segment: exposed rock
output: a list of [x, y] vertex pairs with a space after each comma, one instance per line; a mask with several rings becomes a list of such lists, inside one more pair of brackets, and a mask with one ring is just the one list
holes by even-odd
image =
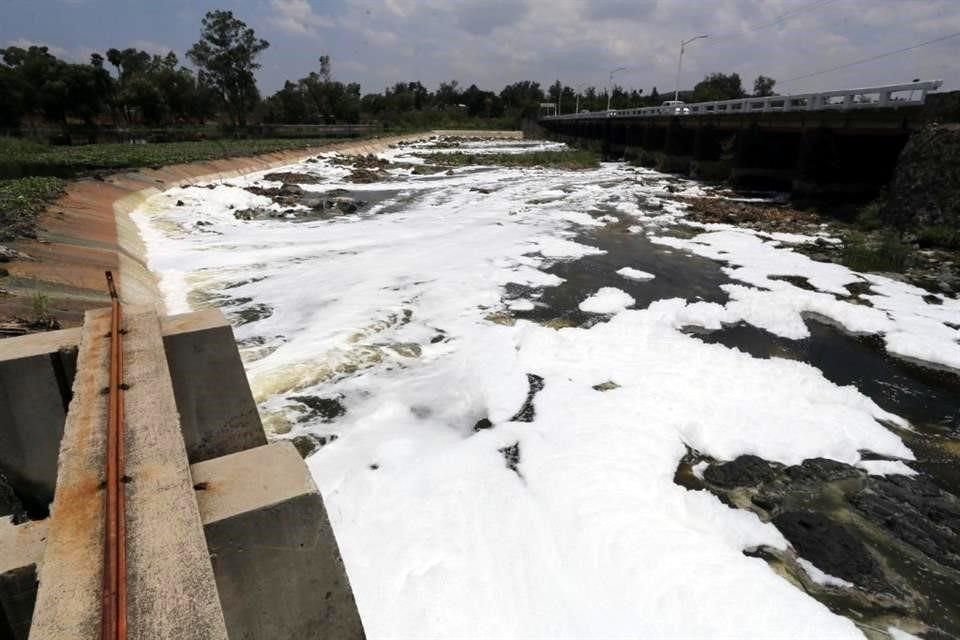
[[338, 439], [338, 434], [331, 434], [324, 436], [317, 436], [310, 434], [302, 434], [295, 436], [292, 440], [293, 444], [304, 459], [311, 455], [327, 444], [334, 442]]
[[175, 204], [175, 206], [180, 207], [185, 206], [185, 205], [184, 201], [180, 200], [177, 200]]
[[298, 422], [307, 422], [319, 418], [321, 422], [328, 423], [345, 414], [346, 410], [340, 401], [343, 397], [329, 398], [324, 398], [316, 396], [292, 396], [290, 399], [306, 406], [308, 410], [305, 414], [299, 417]]
[[432, 175], [443, 172], [447, 168], [428, 164], [420, 164], [414, 166], [411, 173], [414, 175]]
[[528, 373], [527, 376], [529, 386], [527, 396], [524, 403], [521, 408], [510, 420], [516, 422], [532, 422], [535, 416], [535, 408], [533, 402], [537, 393], [543, 389], [544, 385], [544, 379], [538, 375]]
[[323, 178], [317, 175], [298, 172], [276, 172], [265, 174], [262, 179], [267, 181], [300, 184], [317, 184], [323, 182]]
[[712, 465], [705, 470], [704, 477], [710, 483], [723, 487], [739, 487], [754, 486], [773, 479], [777, 471], [768, 462], [754, 455], [743, 455], [730, 462]]
[[819, 223], [819, 217], [814, 213], [775, 205], [740, 202], [719, 198], [676, 196], [675, 199], [688, 205], [690, 218], [698, 222], [711, 223], [721, 223], [742, 225], [762, 230], [775, 231], [787, 229], [793, 230], [800, 226], [813, 225]]
[[364, 184], [374, 183], [383, 180], [386, 176], [381, 172], [362, 168], [354, 170], [350, 176], [347, 179], [353, 183]]
[[482, 418], [476, 422], [473, 428], [475, 432], [492, 428], [493, 426], [492, 422], [487, 418]]
[[522, 475], [519, 470], [520, 458], [520, 451], [519, 442], [516, 442], [511, 445], [498, 449], [498, 450], [504, 457], [507, 468], [513, 471], [522, 477]]
[[890, 476], [886, 477], [871, 477], [866, 487], [861, 491], [848, 497], [848, 501], [865, 517], [889, 532], [893, 537], [914, 547], [941, 564], [960, 570], [960, 501], [953, 495], [945, 492], [924, 477]]
[[788, 540], [800, 556], [827, 573], [864, 587], [883, 590], [886, 586], [879, 564], [859, 539], [853, 535], [848, 528], [819, 513], [811, 512], [789, 511], [774, 518], [773, 523]]
[[616, 389], [621, 386], [615, 382], [611, 381], [607, 381], [593, 386], [592, 387], [594, 390], [603, 392], [612, 390]]

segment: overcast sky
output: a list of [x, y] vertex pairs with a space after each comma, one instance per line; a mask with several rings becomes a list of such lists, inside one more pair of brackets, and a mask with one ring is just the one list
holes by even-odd
[[91, 52], [131, 46], [154, 52], [175, 51], [183, 60], [185, 50], [198, 39], [202, 14], [212, 8], [229, 8], [272, 44], [263, 56], [258, 82], [266, 94], [318, 67], [317, 57], [330, 54], [336, 79], [360, 82], [364, 92], [377, 91], [396, 81], [419, 80], [433, 88], [448, 79], [499, 91], [508, 82], [529, 79], [547, 84], [558, 78], [569, 85], [605, 85], [611, 68], [627, 66], [615, 79], [626, 88], [673, 90], [679, 40], [703, 33], [711, 37], [693, 43], [685, 55], [681, 86], [690, 87], [710, 71], [739, 72], [747, 86], [758, 73], [773, 76], [781, 93], [856, 87], [942, 77], [946, 89], [960, 89], [960, 37], [869, 63], [788, 83], [789, 79], [960, 32], [960, 0], [250, 0], [223, 1], [209, 6], [195, 0], [3, 0], [0, 45], [45, 44], [59, 56], [86, 60]]

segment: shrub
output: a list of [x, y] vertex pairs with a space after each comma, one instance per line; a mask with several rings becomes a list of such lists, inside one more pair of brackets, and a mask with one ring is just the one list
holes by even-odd
[[918, 232], [917, 237], [918, 244], [923, 248], [937, 247], [947, 249], [956, 250], [960, 250], [960, 228], [953, 227], [946, 225], [932, 225], [921, 228]]
[[906, 266], [910, 248], [902, 242], [898, 234], [890, 231], [869, 236], [859, 233], [852, 234], [846, 239], [842, 255], [842, 263], [854, 270], [864, 272], [902, 272]]

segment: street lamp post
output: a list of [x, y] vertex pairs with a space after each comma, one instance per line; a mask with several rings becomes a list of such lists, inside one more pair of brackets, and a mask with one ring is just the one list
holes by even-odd
[[580, 113], [579, 105], [580, 95], [586, 83], [585, 82], [575, 83], [574, 88], [576, 92], [575, 96], [576, 100], [575, 113]]
[[619, 67], [610, 71], [609, 77], [608, 90], [607, 111], [609, 111], [611, 107], [611, 103], [613, 82], [613, 76], [618, 72], [627, 70], [627, 67]]
[[675, 92], [674, 101], [678, 101], [679, 93], [679, 83], [681, 72], [683, 54], [687, 45], [699, 39], [708, 38], [708, 35], [704, 34], [705, 35], [699, 35], [681, 42], [680, 51], [678, 61], [678, 67], [675, 84]]

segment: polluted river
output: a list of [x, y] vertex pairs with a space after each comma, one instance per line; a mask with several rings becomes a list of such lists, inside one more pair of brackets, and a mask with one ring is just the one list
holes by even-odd
[[[548, 141], [431, 139], [394, 147], [376, 158], [325, 154], [279, 170], [175, 189], [155, 196], [134, 213], [170, 314], [219, 306], [231, 321], [269, 438], [295, 440], [325, 500], [368, 637], [375, 638], [688, 638], [960, 638], [960, 301], [883, 275], [859, 273], [809, 256], [811, 247], [835, 245], [828, 226], [809, 234], [759, 232], [735, 226], [692, 222], [681, 197], [731, 197], [707, 185], [612, 161], [587, 170], [484, 165], [483, 154], [545, 153], [563, 146]], [[476, 154], [476, 164], [452, 167], [431, 164], [432, 153]]]

